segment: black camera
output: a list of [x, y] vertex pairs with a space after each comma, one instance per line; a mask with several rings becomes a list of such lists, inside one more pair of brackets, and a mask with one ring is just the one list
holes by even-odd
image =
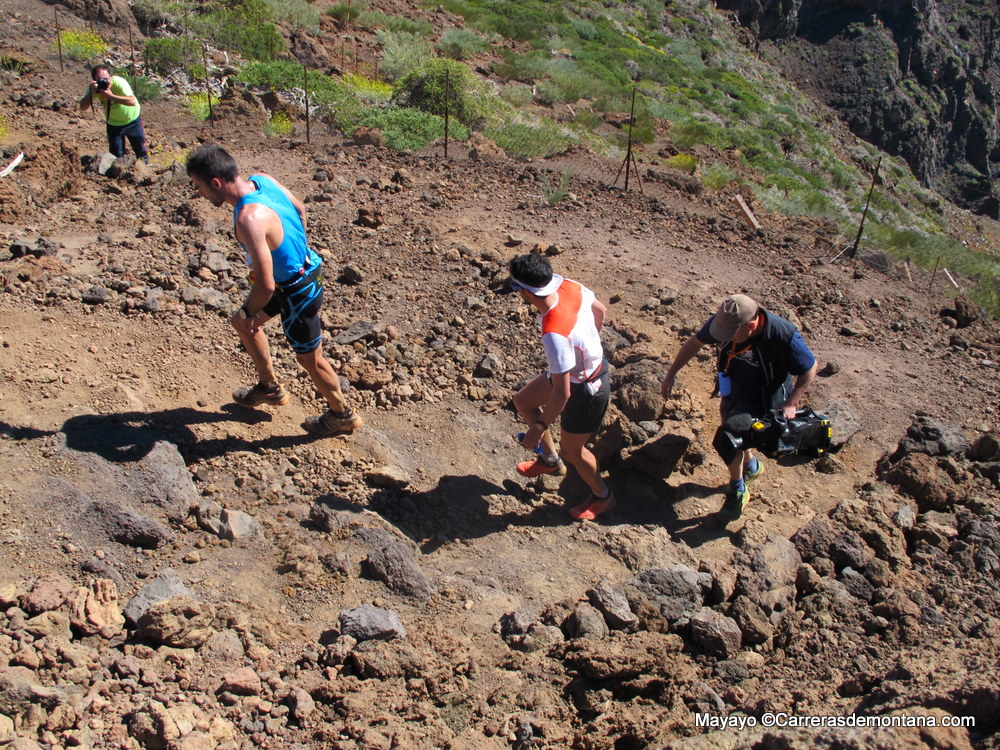
[[96, 80], [96, 87], [98, 92], [106, 91], [110, 85], [110, 81], [102, 78]]
[[740, 451], [754, 449], [772, 458], [794, 454], [821, 456], [830, 449], [832, 442], [832, 426], [828, 417], [807, 408], [798, 410], [792, 419], [785, 419], [782, 410], [777, 409], [760, 418], [753, 418], [748, 415], [738, 415], [730, 419], [718, 430], [713, 445], [727, 463]]

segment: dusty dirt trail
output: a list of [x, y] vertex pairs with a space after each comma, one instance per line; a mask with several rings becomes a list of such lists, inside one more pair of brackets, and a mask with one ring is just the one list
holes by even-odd
[[[911, 648], [942, 654], [941, 668], [960, 679], [962, 658], [991, 664], [991, 642], [969, 633], [993, 633], [996, 602], [944, 591], [944, 556], [960, 554], [961, 544], [933, 556], [921, 544], [946, 538], [958, 521], [932, 516], [876, 479], [875, 462], [895, 446], [918, 411], [955, 423], [970, 435], [998, 426], [998, 331], [995, 320], [956, 331], [939, 312], [953, 301], [919, 271], [913, 283], [862, 264], [813, 262], [839, 241], [825, 225], [759, 213], [765, 230], [752, 233], [736, 220], [731, 194], [689, 194], [652, 180], [629, 194], [578, 176], [573, 197], [550, 207], [540, 193], [537, 171], [592, 173], [599, 158], [577, 152], [529, 162], [443, 159], [436, 147], [416, 155], [359, 147], [331, 134], [271, 140], [239, 121], [222, 122], [212, 134], [168, 100], [145, 110], [151, 142], [165, 153], [180, 153], [212, 137], [232, 149], [246, 171], [268, 171], [309, 201], [310, 232], [328, 267], [325, 325], [331, 357], [354, 382], [350, 395], [367, 424], [349, 439], [311, 440], [299, 424], [321, 406], [272, 323], [276, 368], [294, 398], [281, 409], [242, 410], [230, 403], [230, 393], [253, 375], [225, 319], [241, 298], [244, 273], [225, 209], [212, 209], [164, 164], [131, 180], [80, 174], [73, 190], [0, 227], [2, 247], [46, 239], [56, 250], [42, 259], [1, 257], [0, 345], [0, 567], [26, 580], [51, 570], [79, 580], [81, 563], [95, 556], [120, 574], [124, 601], [168, 567], [202, 600], [241, 611], [246, 649], [219, 664], [194, 660], [183, 691], [168, 660], [146, 673], [154, 688], [183, 705], [190, 695], [240, 727], [239, 739], [218, 747], [508, 747], [516, 722], [529, 716], [546, 747], [642, 747], [691, 733], [690, 712], [800, 707], [850, 711], [862, 694], [917, 667], [889, 668]], [[608, 327], [657, 374], [728, 293], [745, 291], [800, 325], [826, 372], [808, 393], [815, 407], [846, 398], [861, 425], [827, 474], [809, 460], [770, 461], [743, 518], [727, 525], [718, 518], [724, 473], [709, 444], [718, 421], [709, 356], [689, 364], [660, 429], [694, 437], [689, 460], [667, 479], [613, 468], [618, 508], [598, 524], [573, 524], [565, 512], [581, 488], [577, 478], [524, 482], [513, 469], [525, 455], [511, 437], [519, 428], [509, 401], [519, 382], [545, 366], [532, 317], [516, 299], [490, 293], [509, 258], [535, 246], [559, 245], [551, 258], [556, 271], [586, 283], [609, 305]], [[847, 498], [874, 509], [879, 491], [921, 513], [922, 531], [906, 539], [897, 527], [861, 528], [895, 553], [892, 570], [865, 571], [879, 585], [877, 618], [867, 603], [847, 606], [832, 562], [815, 585], [837, 601], [799, 596], [770, 637], [725, 659], [684, 641], [656, 612], [644, 611], [641, 632], [575, 639], [525, 654], [500, 638], [502, 617], [524, 609], [548, 626], [563, 625], [596, 584], [679, 563], [713, 573], [716, 589], [735, 583], [733, 559], [773, 535], [785, 539]], [[151, 505], [138, 471], [153, 435], [173, 443], [197, 503], [213, 502], [256, 518], [261, 533], [233, 542], [204, 531], [191, 515], [170, 520]], [[27, 166], [58, 161], [36, 141], [64, 142], [84, 156], [104, 148], [101, 125], [66, 105], [16, 107], [4, 149], [27, 149]], [[74, 511], [80, 495], [105, 493], [163, 520], [170, 539], [152, 550], [102, 540]], [[354, 527], [379, 529], [412, 551], [432, 591], [426, 600], [400, 594], [366, 571]], [[286, 720], [287, 695], [268, 686], [266, 707], [218, 703], [219, 673], [245, 663], [276, 686], [284, 679], [316, 698], [323, 721]], [[341, 611], [363, 604], [392, 608], [407, 626], [407, 642], [325, 652]], [[60, 74], [50, 59], [34, 76], [10, 83], [71, 104], [79, 94], [82, 69]], [[41, 6], [20, 0], [25, 45], [40, 43]], [[130, 658], [156, 649], [116, 644], [101, 655], [126, 674]], [[146, 704], [109, 700], [108, 737], [127, 712]], [[352, 224], [361, 206], [383, 213], [377, 230]], [[334, 340], [357, 322], [371, 323], [370, 335], [346, 344]], [[972, 471], [942, 459], [940, 472], [969, 480]], [[314, 518], [316, 507], [340, 514], [326, 531]], [[965, 706], [960, 689], [948, 698], [918, 704]], [[494, 357], [495, 375], [474, 376], [485, 355]], [[387, 189], [398, 169], [407, 172], [406, 187]], [[348, 265], [361, 277], [356, 284], [338, 278]], [[915, 598], [907, 607], [891, 597], [905, 590]], [[964, 550], [980, 543], [962, 526]], [[847, 674], [869, 681], [844, 688]], [[28, 172], [36, 185], [50, 175]]]

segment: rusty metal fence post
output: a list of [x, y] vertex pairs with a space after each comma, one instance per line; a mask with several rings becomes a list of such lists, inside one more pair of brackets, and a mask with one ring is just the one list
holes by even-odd
[[56, 36], [60, 68], [60, 72], [64, 72], [64, 60], [62, 47], [61, 32], [58, 19], [58, 10], [53, 7], [54, 15], [54, 19]]
[[303, 64], [303, 83], [305, 95], [305, 117], [306, 139], [306, 144], [310, 143], [310, 114], [309, 99], [308, 76], [308, 68]]

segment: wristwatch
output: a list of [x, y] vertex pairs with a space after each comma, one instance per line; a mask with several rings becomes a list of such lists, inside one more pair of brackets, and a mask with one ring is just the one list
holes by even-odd
[[548, 429], [548, 425], [538, 419], [533, 426], [543, 432]]
[[238, 314], [241, 319], [247, 320], [253, 317], [249, 312], [245, 304], [238, 309]]

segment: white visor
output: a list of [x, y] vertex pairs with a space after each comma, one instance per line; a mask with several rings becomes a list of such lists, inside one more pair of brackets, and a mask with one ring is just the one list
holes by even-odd
[[532, 287], [512, 277], [512, 281], [516, 284], [516, 287], [524, 289], [537, 296], [547, 296], [556, 292], [564, 279], [561, 275], [554, 274], [548, 283], [541, 287]]

